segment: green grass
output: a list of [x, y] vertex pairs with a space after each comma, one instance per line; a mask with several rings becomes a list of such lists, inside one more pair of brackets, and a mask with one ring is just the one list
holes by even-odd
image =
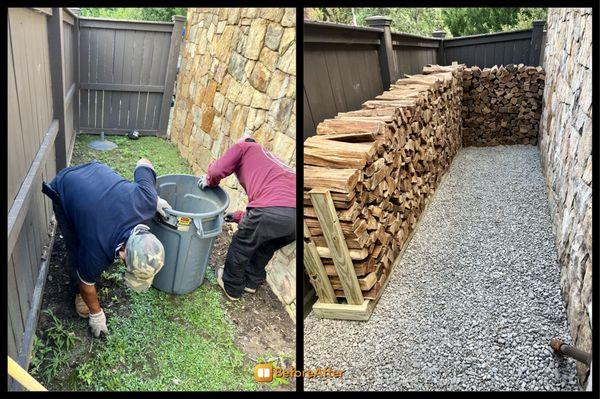
[[89, 143], [100, 138], [96, 135], [79, 135], [76, 140], [71, 163], [73, 165], [84, 163], [95, 160], [105, 163], [127, 179], [132, 180], [136, 162], [142, 157], [148, 158], [152, 162], [157, 174], [161, 175], [175, 173], [194, 174], [186, 159], [180, 156], [176, 145], [166, 140], [154, 137], [141, 137], [137, 140], [131, 140], [124, 136], [106, 136], [106, 139], [114, 142], [119, 146], [115, 149], [110, 151], [97, 151], [88, 147]]
[[[253, 364], [246, 362], [243, 353], [235, 344], [235, 330], [224, 312], [220, 291], [214, 285], [214, 277], [209, 270], [206, 276], [207, 282], [190, 294], [179, 296], [169, 295], [153, 288], [143, 293], [130, 292], [129, 316], [112, 315], [109, 308], [107, 315], [110, 334], [105, 340], [94, 340], [93, 356], [77, 366], [70, 381], [71, 389], [114, 390], [254, 390], [258, 388], [253, 378]], [[152, 161], [158, 175], [173, 173], [193, 173], [186, 160], [180, 157], [176, 146], [163, 139], [145, 136], [134, 142], [124, 137], [109, 136], [108, 139], [118, 144], [118, 149], [106, 152], [94, 151], [86, 145], [99, 136], [80, 135], [77, 139], [71, 165], [85, 163], [94, 159], [106, 163], [127, 179], [132, 179], [136, 161], [143, 156]], [[104, 277], [117, 282], [120, 276], [107, 272]], [[113, 294], [106, 292], [103, 301], [110, 301]]]
[[205, 284], [188, 295], [174, 296], [152, 289], [143, 293], [131, 293], [130, 315], [126, 317], [117, 316], [109, 317], [108, 327], [111, 332], [91, 359], [77, 368], [78, 379], [90, 389], [97, 390], [252, 390], [256, 388], [252, 376], [253, 370], [251, 365], [245, 363], [243, 353], [235, 346], [233, 329], [225, 316], [220, 299], [221, 294], [212, 287]]

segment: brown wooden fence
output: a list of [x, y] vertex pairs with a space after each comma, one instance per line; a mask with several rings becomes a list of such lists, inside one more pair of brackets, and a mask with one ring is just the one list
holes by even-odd
[[539, 65], [543, 59], [543, 46], [542, 39], [544, 21], [535, 21], [532, 29], [462, 37], [445, 39], [443, 45], [443, 63], [448, 64], [456, 60], [469, 66], [476, 65], [483, 68], [498, 65], [514, 64], [523, 63], [529, 65]]
[[102, 131], [112, 134], [122, 134], [134, 128], [142, 134], [166, 136], [170, 107], [174, 86], [177, 61], [180, 47], [183, 18], [177, 16], [174, 23], [156, 22], [112, 20], [104, 20], [93, 18], [80, 18], [80, 77], [81, 87], [80, 118], [80, 131], [88, 133], [98, 133]]
[[66, 9], [56, 8], [9, 8], [8, 13], [8, 105], [8, 209], [7, 266], [8, 354], [27, 368], [47, 269], [46, 260], [53, 235], [50, 222], [53, 215], [51, 203], [41, 192], [41, 180], [51, 180], [57, 171], [65, 167], [72, 149], [72, 142], [76, 99], [75, 56], [75, 16]]
[[[51, 181], [57, 172], [69, 164], [76, 135], [80, 130], [93, 133], [103, 129], [108, 133], [124, 133], [129, 127], [145, 133], [165, 135], [176, 72], [176, 65], [184, 17], [174, 17], [174, 23], [124, 22], [82, 18], [66, 8], [8, 8], [7, 63], [8, 165], [7, 284], [8, 354], [24, 368], [28, 368], [48, 267], [48, 259], [52, 248], [55, 228], [51, 201], [41, 193], [41, 181]], [[92, 96], [96, 102], [98, 92], [104, 95], [104, 101], [95, 103], [92, 112], [84, 99]], [[93, 125], [87, 122], [91, 113], [96, 119]], [[129, 120], [119, 125], [117, 115]], [[98, 119], [96, 114], [105, 110], [104, 119]], [[79, 80], [82, 74], [94, 79]], [[9, 386], [18, 389], [9, 379]]]
[[366, 19], [371, 27], [367, 28], [329, 23], [305, 21], [303, 27], [304, 39], [304, 80], [303, 85], [304, 121], [304, 139], [315, 134], [318, 123], [341, 112], [358, 109], [363, 102], [376, 96], [388, 88], [390, 83], [408, 74], [420, 73], [424, 65], [433, 63], [449, 64], [455, 61], [472, 66], [490, 67], [496, 64], [521, 63], [538, 66], [543, 58], [543, 21], [535, 22], [532, 29], [510, 32], [446, 39], [440, 34], [435, 37], [426, 37], [394, 32], [390, 29], [390, 20], [384, 17], [371, 17]]

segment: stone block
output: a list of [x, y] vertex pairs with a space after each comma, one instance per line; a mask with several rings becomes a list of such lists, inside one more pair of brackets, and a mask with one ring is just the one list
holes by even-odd
[[231, 124], [229, 136], [234, 141], [238, 139], [242, 136], [244, 129], [249, 110], [249, 108], [244, 106], [239, 105], [235, 107], [234, 114]]
[[244, 54], [247, 58], [255, 60], [257, 59], [263, 46], [267, 27], [267, 20], [261, 19], [254, 19], [251, 23], [247, 41], [245, 49]]
[[296, 140], [290, 137], [283, 133], [275, 133], [274, 135], [272, 152], [286, 163], [291, 159], [295, 151], [296, 144]]
[[260, 13], [260, 17], [268, 20], [276, 22], [280, 22], [284, 14], [285, 10], [281, 8], [261, 8]]
[[218, 83], [216, 81], [212, 80], [208, 83], [208, 84], [204, 92], [204, 95], [203, 104], [208, 107], [212, 107]]
[[218, 114], [222, 113], [223, 105], [223, 104], [225, 97], [220, 92], [216, 92], [214, 97], [213, 106], [217, 112]]
[[228, 70], [231, 75], [237, 80], [241, 82], [244, 78], [244, 69], [246, 65], [246, 58], [237, 52], [233, 52], [230, 59]]
[[[230, 55], [231, 51], [232, 40], [234, 36], [235, 27], [230, 25], [231, 26], [224, 27], [223, 33], [222, 33], [217, 41], [215, 46], [216, 50], [214, 56], [218, 59], [224, 62], [227, 62]], [[225, 24], [226, 20], [219, 23]]]
[[285, 28], [280, 43], [278, 53], [282, 54], [287, 51], [288, 47], [293, 43], [295, 42], [295, 38], [296, 32], [295, 28]]
[[296, 75], [296, 58], [295, 43], [292, 43], [282, 56], [279, 59], [277, 63], [277, 68], [288, 74], [292, 75]]
[[272, 105], [269, 111], [270, 116], [273, 118], [273, 122], [272, 126], [277, 130], [284, 131], [287, 127], [289, 123], [293, 106], [296, 100], [289, 98], [282, 98], [277, 100], [273, 101]]
[[268, 70], [272, 72], [275, 68], [275, 66], [279, 56], [277, 52], [269, 49], [270, 48], [264, 47], [263, 48], [259, 56], [259, 60]]
[[237, 8], [235, 7], [233, 8], [229, 8], [227, 16], [227, 24], [233, 25], [237, 24], [238, 21], [240, 16], [241, 10], [241, 8]]
[[242, 105], [246, 105], [247, 106], [251, 104], [252, 98], [255, 91], [253, 87], [249, 85], [245, 85], [242, 90], [237, 99], [237, 102]]
[[251, 85], [256, 89], [262, 92], [265, 92], [270, 79], [271, 73], [261, 62], [257, 62], [254, 67], [250, 76], [248, 80]]
[[252, 19], [258, 17], [260, 9], [258, 8], [243, 8], [241, 13], [241, 17], [246, 18]]
[[225, 95], [228, 100], [235, 103], [242, 89], [242, 85], [237, 81], [235, 80], [231, 80], [226, 94]]
[[294, 8], [286, 8], [284, 14], [282, 18], [281, 25], [285, 27], [295, 27], [296, 25], [296, 9]]
[[284, 30], [285, 29], [276, 23], [270, 23], [267, 28], [264, 45], [268, 48], [275, 51], [278, 49]]
[[288, 88], [290, 80], [290, 75], [287, 74], [278, 69], [275, 69], [272, 74], [267, 88], [266, 93], [271, 99], [278, 99], [284, 97]]
[[[218, 137], [222, 135], [221, 126], [221, 125], [223, 121], [222, 117], [215, 115], [214, 117], [212, 126], [209, 132], [209, 136], [210, 136], [212, 140], [214, 140]], [[207, 149], [212, 147], [212, 141], [210, 145], [206, 145]]]
[[272, 100], [265, 94], [258, 91], [255, 91], [255, 92], [252, 99], [251, 106], [254, 108], [258, 108], [262, 109], [267, 110], [269, 109], [272, 103]]

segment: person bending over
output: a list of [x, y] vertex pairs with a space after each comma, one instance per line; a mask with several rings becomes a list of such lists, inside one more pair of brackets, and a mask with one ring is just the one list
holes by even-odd
[[134, 182], [128, 181], [106, 165], [97, 161], [65, 168], [48, 184], [44, 182], [41, 191], [52, 199], [55, 216], [65, 241], [67, 252], [67, 263], [70, 279], [70, 295], [74, 296], [75, 310], [80, 317], [87, 318], [93, 334], [97, 337], [102, 333], [108, 334], [105, 314], [99, 303], [96, 286], [102, 272], [106, 270], [120, 257], [126, 264], [124, 280], [127, 286], [138, 292], [149, 289], [155, 275], [164, 265], [164, 247], [143, 222], [152, 218], [157, 211], [164, 216], [164, 209], [171, 207], [165, 200], [159, 198], [155, 187], [156, 174], [150, 161], [142, 158], [137, 163], [134, 173]]
[[274, 252], [295, 240], [296, 214], [296, 180], [295, 171], [262, 147], [251, 138], [246, 135], [226, 151], [224, 155], [209, 166], [207, 173], [199, 178], [198, 185], [201, 190], [217, 186], [222, 179], [234, 173], [247, 194], [249, 201], [245, 212], [240, 210], [227, 214], [225, 220], [238, 223], [238, 229], [233, 235], [224, 266], [217, 270], [217, 280], [229, 300], [238, 300], [244, 291], [253, 294], [266, 278], [265, 266], [273, 256]]

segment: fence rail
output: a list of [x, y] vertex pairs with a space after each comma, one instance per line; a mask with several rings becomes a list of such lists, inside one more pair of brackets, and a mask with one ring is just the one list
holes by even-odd
[[[64, 8], [8, 8], [8, 71], [8, 163], [7, 284], [8, 354], [24, 368], [28, 368], [54, 236], [52, 202], [41, 193], [41, 182], [51, 180], [57, 172], [69, 164], [76, 136], [80, 131], [89, 132], [125, 133], [129, 129], [138, 129], [141, 133], [166, 135], [170, 107], [176, 72], [176, 66], [184, 18], [176, 16], [173, 23], [121, 21], [81, 18], [76, 13]], [[93, 109], [83, 99], [100, 92], [108, 102], [94, 103]], [[126, 124], [114, 124], [115, 115], [125, 115], [125, 108], [130, 117]], [[145, 117], [131, 118], [134, 111], [138, 114], [148, 109], [152, 111], [152, 123]], [[97, 125], [88, 123], [91, 114], [96, 118], [106, 109], [108, 113]], [[9, 386], [18, 391], [19, 385], [9, 379]]]
[[341, 112], [358, 109], [363, 102], [380, 94], [393, 82], [407, 74], [419, 73], [426, 64], [449, 64], [455, 61], [471, 66], [490, 67], [497, 64], [521, 63], [538, 66], [543, 58], [543, 21], [536, 21], [531, 29], [482, 35], [445, 39], [443, 33], [435, 32], [435, 38], [392, 32], [390, 28], [391, 19], [383, 17], [371, 17], [366, 19], [370, 27], [357, 27], [331, 23], [304, 21], [304, 116], [304, 139], [315, 134], [318, 123]]

